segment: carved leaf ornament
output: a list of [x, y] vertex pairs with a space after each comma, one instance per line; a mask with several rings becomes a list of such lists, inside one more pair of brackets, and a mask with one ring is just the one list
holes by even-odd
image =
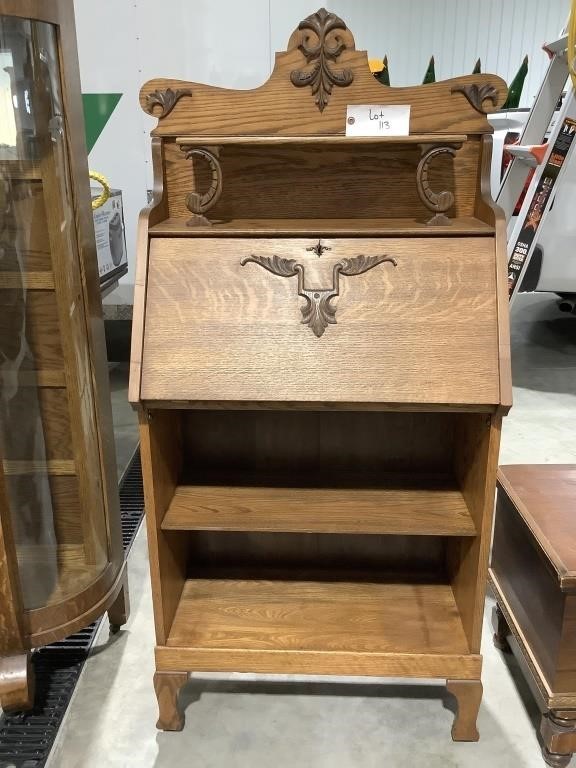
[[290, 79], [293, 85], [297, 87], [311, 86], [313, 96], [321, 113], [325, 109], [334, 86], [345, 87], [353, 82], [354, 75], [351, 69], [336, 70], [331, 68], [330, 62], [335, 62], [347, 46], [336, 30], [346, 30], [346, 24], [340, 17], [322, 8], [299, 23], [298, 30], [310, 30], [314, 35], [307, 34], [299, 47], [306, 59], [307, 63], [312, 65], [310, 69], [296, 69], [291, 72]]
[[275, 255], [270, 257], [264, 256], [251, 255], [240, 260], [242, 267], [250, 262], [257, 264], [273, 274], [282, 277], [289, 277], [298, 276], [298, 295], [305, 299], [305, 305], [301, 307], [302, 323], [308, 325], [316, 337], [320, 338], [329, 324], [336, 324], [336, 310], [331, 301], [339, 295], [339, 275], [350, 276], [359, 275], [385, 262], [389, 262], [397, 267], [397, 261], [393, 258], [386, 255], [379, 255], [369, 256], [361, 255], [351, 258], [345, 258], [336, 263], [333, 268], [333, 279], [331, 288], [305, 288], [305, 267], [294, 259], [289, 259]]

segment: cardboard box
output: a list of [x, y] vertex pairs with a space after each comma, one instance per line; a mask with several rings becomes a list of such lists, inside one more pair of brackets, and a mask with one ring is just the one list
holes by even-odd
[[[127, 272], [128, 266], [121, 190], [114, 189], [105, 204], [93, 211], [100, 282], [101, 286], [108, 284]], [[93, 201], [101, 192], [101, 188], [91, 188]]]

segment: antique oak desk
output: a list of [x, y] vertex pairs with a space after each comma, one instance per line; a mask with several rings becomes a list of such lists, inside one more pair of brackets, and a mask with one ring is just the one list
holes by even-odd
[[499, 467], [498, 476], [498, 497], [494, 529], [494, 542], [489, 577], [492, 588], [497, 599], [495, 645], [503, 650], [513, 650], [529, 684], [542, 714], [541, 731], [544, 759], [549, 766], [567, 766], [576, 750], [576, 506], [576, 465], [515, 465]]
[[[141, 89], [141, 107], [160, 118], [152, 139], [155, 180], [155, 203], [141, 215], [130, 385], [131, 401], [139, 406], [157, 640], [155, 685], [160, 709], [159, 728], [182, 728], [176, 697], [190, 670], [443, 678], [459, 703], [453, 739], [476, 740], [475, 721], [482, 694], [480, 639], [501, 419], [511, 400], [503, 219], [489, 197], [491, 130], [485, 113], [503, 103], [507, 88], [497, 76], [475, 75], [423, 87], [396, 89], [379, 85], [342, 19], [322, 9], [299, 24], [266, 84], [249, 92], [169, 80], [152, 80]], [[410, 135], [397, 138], [346, 138], [347, 104], [410, 104]]]

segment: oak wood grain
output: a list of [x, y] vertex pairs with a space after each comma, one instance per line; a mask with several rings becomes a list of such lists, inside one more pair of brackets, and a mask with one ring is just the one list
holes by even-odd
[[184, 716], [180, 708], [178, 701], [178, 696], [181, 689], [188, 679], [188, 674], [179, 672], [157, 671], [154, 675], [154, 686], [157, 698], [159, 713], [157, 728], [167, 731], [181, 731], [184, 725]]
[[374, 490], [360, 489], [279, 488], [210, 486], [177, 486], [173, 499], [162, 521], [162, 530], [213, 530], [366, 533], [406, 534], [448, 536], [475, 536], [476, 530], [460, 492], [457, 488], [429, 486], [424, 482], [413, 486]]
[[158, 644], [165, 643], [184, 586], [187, 551], [187, 541], [184, 535], [177, 537], [161, 530], [161, 522], [172, 499], [177, 486], [182, 464], [181, 426], [176, 412], [156, 412], [152, 414], [141, 410], [139, 416], [142, 465], [148, 537], [156, 635]]
[[[155, 79], [147, 82], [140, 91], [140, 104], [145, 108], [147, 95], [157, 90], [174, 89], [191, 89], [192, 97], [180, 99], [170, 113], [159, 122], [152, 134], [159, 136], [206, 135], [210, 136], [231, 135], [230, 115], [234, 115], [232, 126], [234, 135], [288, 135], [339, 134], [345, 129], [346, 109], [349, 104], [411, 104], [410, 134], [426, 133], [467, 134], [493, 132], [485, 115], [475, 110], [461, 94], [452, 94], [452, 88], [463, 85], [492, 85], [497, 91], [496, 104], [502, 105], [508, 89], [499, 77], [485, 74], [464, 76], [421, 87], [404, 88], [384, 87], [377, 82], [370, 71], [366, 51], [345, 50], [338, 59], [338, 66], [354, 71], [354, 81], [348, 88], [335, 88], [326, 109], [320, 113], [308, 88], [295, 88], [290, 81], [290, 72], [305, 65], [304, 56], [296, 47], [284, 53], [277, 53], [275, 67], [268, 81], [253, 91], [232, 90], [172, 79]], [[498, 107], [485, 101], [486, 112], [491, 112]]]
[[494, 505], [497, 465], [501, 428], [501, 416], [497, 414], [489, 417], [472, 414], [460, 417], [455, 436], [454, 468], [465, 500], [479, 533], [475, 539], [465, 539], [448, 543], [448, 562], [452, 572], [452, 584], [456, 601], [460, 611], [465, 632], [472, 652], [479, 652], [480, 648]]
[[19, 655], [25, 650], [26, 646], [25, 632], [23, 620], [23, 602], [16, 555], [16, 548], [10, 509], [7, 485], [3, 469], [0, 464], [0, 599], [1, 603], [0, 618], [0, 657], [8, 655]]
[[[408, 239], [354, 239], [322, 241], [333, 251], [319, 259], [306, 251], [313, 240], [221, 239], [216, 242], [157, 237], [151, 242], [141, 395], [145, 400], [187, 400], [310, 401], [498, 403], [499, 391], [493, 243], [483, 238], [421, 240], [417, 243]], [[308, 287], [331, 286], [333, 264], [340, 258], [385, 253], [397, 259], [398, 267], [386, 263], [366, 274], [342, 279], [336, 321], [320, 340], [302, 323], [296, 278], [277, 277], [254, 263], [241, 266], [241, 259], [253, 253], [296, 259], [305, 266]]]
[[468, 653], [458, 655], [443, 653], [358, 652], [332, 651], [226, 649], [158, 646], [155, 651], [157, 671], [192, 670], [211, 672], [248, 672], [268, 674], [288, 674], [329, 675], [422, 678], [445, 678], [447, 674], [460, 679], [477, 680], [481, 674], [482, 656]]
[[475, 215], [495, 227], [496, 237], [496, 270], [497, 298], [500, 374], [500, 396], [502, 413], [507, 413], [512, 405], [512, 379], [510, 349], [510, 316], [507, 271], [507, 224], [503, 210], [492, 200], [490, 177], [493, 144], [492, 137], [484, 135], [481, 140], [481, 164], [478, 176], [479, 187]]
[[210, 226], [199, 226], [190, 227], [187, 223], [190, 218], [189, 214], [185, 216], [167, 218], [149, 228], [150, 237], [217, 237], [262, 235], [268, 237], [292, 236], [331, 237], [335, 236], [353, 237], [363, 233], [375, 237], [405, 236], [410, 237], [436, 237], [440, 236], [489, 235], [493, 234], [493, 227], [479, 219], [461, 216], [452, 219], [445, 225], [430, 226], [424, 221], [419, 221], [412, 217], [400, 218], [334, 218], [316, 219], [308, 217], [298, 218], [276, 218], [215, 220]]
[[[417, 169], [422, 154], [418, 145], [360, 145], [348, 148], [339, 144], [319, 147], [305, 144], [264, 148], [246, 145], [221, 147], [218, 156], [223, 178], [221, 197], [208, 214], [209, 221], [227, 221], [235, 219], [263, 219], [270, 218], [303, 219], [376, 218], [396, 219], [407, 217], [424, 225], [430, 218], [430, 211], [420, 198], [416, 181]], [[452, 156], [441, 157], [431, 163], [427, 176], [432, 190], [450, 190], [454, 195], [454, 202], [448, 213], [450, 218], [474, 217], [480, 142], [475, 140], [466, 143]], [[170, 216], [191, 218], [185, 202], [190, 191], [203, 193], [209, 188], [210, 172], [208, 164], [198, 158], [187, 159], [177, 144], [167, 140], [164, 145], [167, 196]]]
[[218, 136], [194, 135], [177, 137], [175, 141], [177, 145], [188, 145], [209, 146], [213, 144], [218, 146], [237, 145], [249, 145], [262, 146], [316, 144], [323, 146], [337, 144], [355, 146], [369, 144], [388, 144], [399, 146], [406, 144], [424, 143], [459, 144], [465, 142], [468, 138], [466, 134], [457, 134], [429, 133], [427, 134], [415, 134], [404, 136], [382, 136], [372, 137], [337, 135], [255, 135], [251, 136], [241, 135]]
[[206, 579], [188, 579], [185, 584], [167, 642], [167, 646], [238, 650], [332, 651], [355, 653], [416, 653], [465, 654], [469, 651], [450, 585], [433, 583], [336, 583], [285, 581]]
[[28, 290], [54, 290], [54, 280], [51, 272], [23, 272], [19, 273], [7, 272], [0, 272], [0, 289], [11, 289], [17, 287], [21, 287]]
[[[307, 65], [304, 50], [316, 39], [307, 22], [293, 33], [267, 84], [244, 92], [173, 80], [152, 80], [140, 91], [141, 107], [160, 118], [153, 135], [155, 194], [153, 211], [141, 217], [130, 396], [141, 409], [142, 444], [157, 642], [156, 670], [165, 673], [163, 722], [181, 725], [174, 701], [182, 675], [191, 670], [447, 678], [462, 702], [453, 738], [476, 738], [475, 720], [481, 696], [479, 647], [501, 414], [509, 407], [509, 353], [502, 293], [505, 246], [501, 216], [489, 198], [489, 124], [485, 116], [502, 102], [506, 89], [498, 77], [477, 74], [418, 88], [383, 88], [371, 75], [365, 53], [356, 51], [350, 29], [338, 28], [340, 51], [327, 67], [344, 70], [328, 94], [297, 86]], [[411, 104], [410, 135], [392, 141], [350, 140], [343, 135], [347, 104]], [[449, 142], [455, 156], [439, 158], [429, 167], [429, 193], [455, 197], [445, 223], [432, 227], [424, 192], [416, 183], [416, 170], [426, 148]], [[209, 168], [197, 157], [186, 159], [186, 144], [216, 152], [223, 176], [218, 198], [204, 222], [190, 221], [190, 195], [203, 195], [211, 181]], [[333, 288], [334, 323], [302, 325], [302, 304]], [[336, 287], [336, 262], [360, 256], [395, 259], [354, 277], [341, 275]]]
[[130, 364], [130, 370], [128, 399], [135, 406], [140, 400], [142, 352], [143, 348], [148, 272], [148, 259], [149, 255], [148, 238], [148, 230], [168, 217], [168, 209], [167, 200], [164, 196], [164, 160], [162, 142], [158, 139], [152, 139], [152, 161], [154, 177], [152, 203], [141, 211], [138, 221], [137, 238], [137, 255], [135, 279]]
[[481, 681], [459, 680], [447, 680], [447, 690], [456, 697], [458, 709], [452, 729], [452, 737], [454, 741], [478, 741], [479, 737], [476, 722], [481, 702], [483, 689]]

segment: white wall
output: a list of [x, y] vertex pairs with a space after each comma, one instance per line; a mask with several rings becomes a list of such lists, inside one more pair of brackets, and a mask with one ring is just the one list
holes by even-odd
[[[129, 298], [134, 280], [136, 222], [139, 209], [146, 203], [146, 190], [151, 187], [148, 133], [156, 122], [140, 110], [137, 99], [141, 83], [154, 77], [172, 77], [236, 88], [251, 88], [265, 81], [272, 69], [274, 51], [285, 49], [289, 35], [300, 20], [319, 8], [319, 0], [248, 0], [242, 3], [231, 0], [164, 0], [160, 3], [155, 0], [75, 0], [76, 18], [83, 92], [120, 92], [124, 95], [90, 155], [90, 167], [107, 175], [113, 185], [123, 190], [130, 270], [121, 299], [112, 295], [111, 302]], [[341, 16], [355, 35], [357, 49], [367, 49], [371, 58], [388, 54], [392, 85], [420, 84], [431, 54], [435, 55], [437, 80], [471, 72], [477, 58], [481, 57], [483, 71], [496, 73], [509, 82], [517, 70], [525, 53], [530, 57], [529, 70], [523, 93], [522, 106], [529, 106], [541, 83], [548, 61], [540, 46], [546, 41], [554, 39], [567, 20], [570, 0], [332, 0], [327, 7]]]

